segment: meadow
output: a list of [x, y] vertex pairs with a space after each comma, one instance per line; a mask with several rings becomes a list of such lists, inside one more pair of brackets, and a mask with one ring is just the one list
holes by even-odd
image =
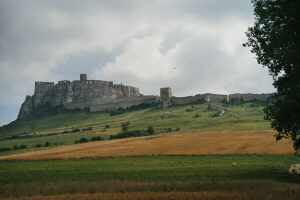
[[259, 191], [259, 195], [266, 197], [275, 193], [288, 195], [292, 197], [300, 194], [300, 185], [286, 173], [291, 163], [300, 163], [300, 157], [291, 155], [265, 156], [258, 156], [253, 155], [249, 156], [223, 156], [162, 156], [107, 158], [91, 159], [50, 160], [28, 161], [1, 161], [0, 170], [0, 197], [35, 196], [77, 194], [88, 194], [130, 192], [187, 192], [212, 191], [237, 193], [249, 196], [252, 191]]
[[[0, 128], [0, 148], [9, 148], [12, 150], [0, 152], [1, 155], [13, 154], [52, 148], [65, 145], [74, 144], [76, 140], [84, 137], [89, 140], [94, 137], [98, 136], [108, 140], [111, 135], [115, 135], [121, 131], [121, 123], [130, 122], [129, 130], [146, 130], [148, 126], [152, 126], [156, 134], [173, 132], [188, 133], [206, 131], [229, 131], [270, 130], [270, 126], [268, 122], [263, 119], [263, 113], [262, 109], [264, 104], [260, 102], [251, 102], [236, 106], [231, 106], [224, 104], [216, 104], [218, 110], [207, 111], [208, 103], [173, 107], [163, 110], [159, 110], [156, 106], [147, 108], [143, 108], [125, 112], [115, 115], [109, 112], [90, 113], [87, 111], [67, 111], [56, 113], [45, 113], [27, 120], [18, 120], [10, 124]], [[225, 115], [220, 117], [214, 117], [221, 108], [226, 111]], [[25, 144], [28, 146], [24, 149], [14, 149], [15, 146], [20, 146]], [[80, 132], [71, 132], [76, 129], [80, 129]], [[81, 131], [84, 129], [92, 129], [87, 131]], [[50, 145], [45, 146], [46, 142]]]

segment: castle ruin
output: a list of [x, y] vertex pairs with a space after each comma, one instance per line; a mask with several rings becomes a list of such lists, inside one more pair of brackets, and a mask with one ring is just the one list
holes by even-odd
[[88, 80], [86, 74], [80, 74], [80, 80], [69, 81], [65, 80], [60, 81], [56, 84], [53, 82], [35, 82], [35, 88], [33, 96], [27, 96], [19, 111], [18, 119], [26, 119], [31, 116], [33, 112], [41, 106], [60, 107], [71, 110], [80, 109], [88, 109], [92, 112], [103, 111], [110, 111], [122, 108], [127, 108], [135, 105], [156, 103], [161, 105], [161, 108], [165, 108], [171, 105], [180, 105], [198, 103], [202, 101], [211, 102], [218, 102], [229, 101], [229, 102], [237, 100], [249, 101], [254, 100], [267, 101], [273, 94], [232, 94], [228, 95], [212, 94], [200, 94], [195, 96], [181, 97], [176, 97], [172, 96], [172, 92], [170, 87], [160, 89], [160, 96], [148, 95], [144, 95], [140, 93], [138, 88], [121, 84], [115, 84], [109, 81], [93, 80]]

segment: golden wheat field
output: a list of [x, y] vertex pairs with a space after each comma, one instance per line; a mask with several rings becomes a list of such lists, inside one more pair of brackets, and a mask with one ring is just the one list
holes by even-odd
[[235, 132], [222, 131], [218, 132], [207, 132], [160, 135], [132, 138], [93, 142], [81, 144], [65, 146], [51, 149], [12, 155], [1, 156], [0, 159], [27, 159], [31, 160], [46, 159], [57, 159], [80, 158], [111, 157], [128, 156], [168, 155], [251, 155], [249, 154], [258, 155], [269, 155], [292, 154], [294, 153], [291, 142], [288, 140], [275, 141], [274, 135], [274, 131], [243, 131]]

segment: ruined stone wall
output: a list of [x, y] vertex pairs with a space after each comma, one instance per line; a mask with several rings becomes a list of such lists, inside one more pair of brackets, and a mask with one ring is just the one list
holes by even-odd
[[172, 105], [180, 105], [189, 104], [198, 103], [202, 101], [216, 103], [228, 101], [229, 102], [236, 99], [241, 99], [244, 101], [252, 101], [256, 100], [261, 101], [268, 101], [273, 95], [273, 93], [265, 94], [249, 94], [251, 93], [245, 94], [233, 94], [227, 95], [215, 94], [208, 93], [204, 94], [199, 94], [194, 96], [180, 97], [171, 97], [171, 101]]
[[180, 97], [171, 97], [171, 103], [174, 105], [180, 105], [189, 104], [198, 103], [202, 101], [211, 102], [218, 103], [216, 102], [221, 102], [227, 99], [227, 95], [223, 95], [207, 93], [205, 94], [199, 94], [194, 96]]
[[197, 100], [195, 96], [189, 96], [185, 97], [171, 97], [170, 100], [172, 104], [173, 105], [179, 105], [190, 104], [197, 103]]
[[242, 99], [244, 101], [256, 101], [254, 100], [263, 101], [268, 101], [270, 97], [271, 98], [274, 94], [273, 93], [265, 94], [250, 94], [252, 93], [244, 94], [237, 93], [235, 94], [230, 94], [228, 97], [229, 102], [233, 99]]
[[159, 97], [157, 96], [140, 96], [138, 97], [124, 97], [115, 99], [111, 99], [107, 98], [108, 99], [104, 99], [98, 98], [100, 99], [94, 99], [94, 101], [91, 106], [90, 109], [91, 112], [104, 111], [110, 111], [115, 110], [120, 108], [124, 108], [124, 109], [135, 105], [139, 105], [144, 103], [149, 104], [154, 103], [158, 103], [159, 101]]
[[[132, 99], [132, 102], [130, 104], [130, 97], [138, 97], [143, 96], [139, 93], [139, 89], [134, 87], [121, 85], [114, 85], [112, 81], [91, 80], [87, 80], [86, 74], [81, 74], [80, 80], [75, 80], [71, 82], [67, 80], [59, 81], [56, 85], [52, 82], [35, 82], [35, 91], [33, 96], [28, 96], [25, 101], [22, 105], [19, 113], [20, 119], [25, 117], [29, 115], [33, 110], [39, 108], [37, 107], [45, 105], [53, 107], [62, 106], [68, 109], [81, 109], [90, 108], [93, 103], [95, 99], [102, 99], [103, 101], [121, 98], [125, 97], [129, 98], [122, 101], [117, 100], [121, 103], [121, 107], [127, 107], [127, 105], [137, 105], [137, 103], [142, 101], [142, 99]], [[113, 103], [106, 107], [118, 107]], [[144, 102], [151, 101], [147, 97]]]
[[35, 91], [33, 96], [27, 96], [21, 107], [18, 117], [18, 119], [24, 119], [30, 116], [31, 113], [41, 105], [45, 105], [53, 107], [62, 106], [67, 109], [82, 109], [89, 108], [93, 112], [97, 111], [114, 110], [120, 108], [126, 108], [144, 103], [161, 103], [162, 107], [172, 105], [180, 105], [198, 103], [203, 101], [216, 103], [228, 100], [229, 101], [237, 99], [245, 101], [251, 101], [255, 100], [266, 101], [274, 94], [236, 94], [224, 95], [207, 93], [194, 96], [182, 97], [172, 97], [172, 93], [171, 88], [161, 88], [161, 94], [160, 98], [157, 96], [144, 96], [139, 93], [139, 89], [135, 87], [127, 86], [120, 84], [113, 84], [113, 82], [96, 80], [87, 80], [86, 74], [82, 74], [80, 80], [76, 80], [71, 82], [67, 80], [59, 81], [56, 85], [52, 82], [35, 82]]
[[54, 87], [54, 82], [35, 82], [35, 90], [34, 94], [32, 98], [33, 103], [33, 107], [35, 108], [39, 105], [43, 105], [49, 103], [51, 100], [51, 98], [49, 98], [51, 95], [52, 91]]
[[227, 101], [227, 95], [217, 94], [207, 93], [199, 96], [201, 96], [201, 99], [203, 99], [208, 102], [213, 102], [217, 103], [218, 102]]

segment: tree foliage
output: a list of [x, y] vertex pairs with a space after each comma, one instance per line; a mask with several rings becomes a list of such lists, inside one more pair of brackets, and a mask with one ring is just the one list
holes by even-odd
[[255, 22], [253, 27], [250, 27], [246, 33], [249, 41], [243, 45], [251, 48], [251, 52], [255, 54], [258, 63], [268, 68], [270, 74], [274, 80], [273, 84], [277, 91], [273, 98], [273, 103], [265, 108], [265, 118], [271, 121], [271, 126], [277, 131], [276, 138], [278, 140], [285, 138], [292, 138], [294, 148], [297, 153], [300, 149], [300, 64], [300, 0], [252, 0], [254, 8]]

